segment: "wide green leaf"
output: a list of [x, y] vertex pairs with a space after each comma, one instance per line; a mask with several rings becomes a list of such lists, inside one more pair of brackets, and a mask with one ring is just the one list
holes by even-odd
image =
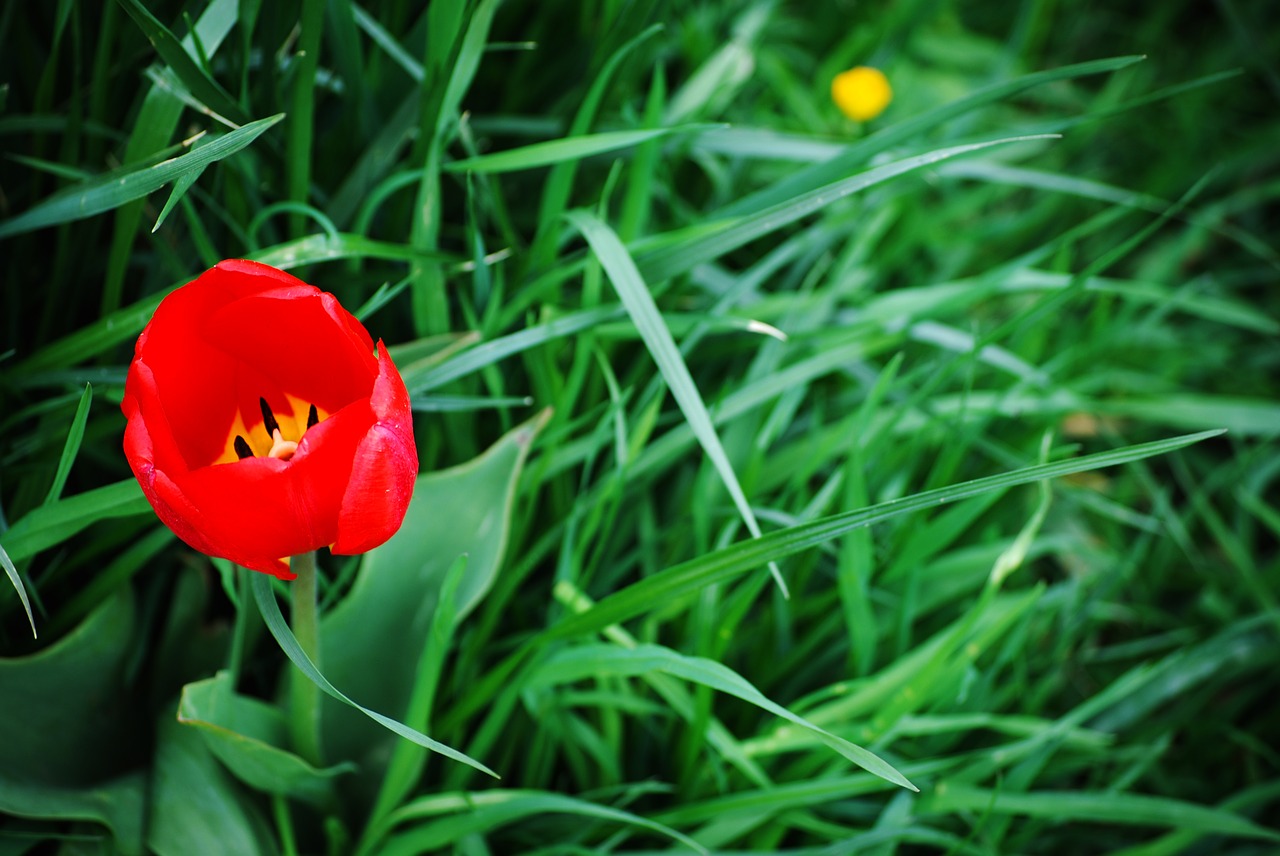
[[235, 692], [231, 675], [223, 670], [212, 678], [188, 684], [183, 689], [177, 715], [178, 721], [197, 729], [211, 752], [241, 781], [260, 791], [297, 798], [321, 806], [331, 806], [335, 798], [334, 777], [355, 769], [351, 764], [343, 764], [323, 769], [313, 767], [300, 757], [284, 747], [288, 740], [286, 716], [279, 708]]
[[[408, 512], [399, 532], [385, 544], [366, 555], [353, 588], [330, 613], [322, 617], [320, 631], [321, 663], [326, 674], [361, 701], [398, 717], [406, 710], [419, 656], [427, 642], [438, 595], [446, 573], [460, 555], [467, 555], [466, 571], [456, 593], [456, 621], [462, 621], [486, 593], [501, 568], [516, 482], [532, 441], [550, 414], [544, 413], [511, 431], [480, 457], [458, 467], [419, 476]], [[329, 758], [360, 760], [386, 743], [382, 734], [339, 705], [326, 704], [322, 716], [323, 742]]]
[[24, 657], [0, 658], [0, 769], [9, 780], [61, 787], [89, 784], [118, 773], [133, 745], [129, 735], [128, 713], [133, 700], [120, 689], [126, 685], [128, 661], [136, 616], [132, 595], [126, 590], [104, 601], [82, 624], [51, 646]]
[[277, 852], [275, 841], [259, 807], [220, 764], [196, 730], [184, 727], [170, 714], [162, 717], [158, 730], [156, 751], [149, 794], [147, 847], [158, 856], [187, 856], [198, 853], [202, 856], [271, 856]]

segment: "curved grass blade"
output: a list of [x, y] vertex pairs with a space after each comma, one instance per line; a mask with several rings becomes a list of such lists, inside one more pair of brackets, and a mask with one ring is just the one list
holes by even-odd
[[634, 676], [659, 671], [732, 695], [809, 731], [827, 746], [865, 770], [881, 778], [914, 791], [919, 790], [895, 768], [871, 752], [823, 729], [769, 699], [741, 675], [721, 663], [705, 658], [687, 656], [660, 645], [642, 644], [630, 649], [603, 643], [593, 643], [564, 650], [549, 657], [530, 680], [536, 686], [570, 683], [589, 677], [608, 675]]
[[[691, 429], [714, 466], [751, 534], [757, 539], [762, 532], [721, 443], [709, 413], [674, 340], [635, 263], [614, 231], [592, 214], [578, 209], [565, 216], [581, 231], [607, 273]], [[788, 590], [777, 566], [770, 561], [769, 569], [784, 596], [788, 596]]]
[[1224, 433], [1221, 428], [1030, 467], [941, 488], [831, 516], [769, 534], [754, 540], [741, 542], [669, 568], [606, 597], [589, 610], [569, 617], [548, 629], [547, 639], [564, 638], [593, 632], [669, 604], [674, 599], [698, 591], [712, 584], [727, 581], [763, 564], [819, 544], [853, 530], [908, 513], [930, 508], [990, 491], [1126, 463], [1169, 452]]
[[0, 561], [24, 608], [34, 639], [38, 637], [30, 602], [20, 575], [5, 549], [0, 545]]
[[285, 114], [278, 114], [248, 124], [188, 153], [152, 166], [109, 173], [59, 192], [15, 217], [0, 222], [0, 239], [46, 227], [82, 219], [116, 208], [128, 202], [141, 198], [190, 172], [202, 170], [210, 164], [239, 152], [282, 118]]
[[629, 148], [654, 139], [675, 134], [694, 133], [723, 126], [696, 124], [664, 128], [604, 132], [541, 142], [500, 152], [468, 158], [447, 164], [442, 169], [447, 172], [473, 172], [489, 174], [518, 171], [568, 162], [575, 162], [593, 156]]
[[450, 812], [457, 813], [454, 817], [441, 819], [392, 837], [378, 852], [384, 856], [405, 856], [438, 850], [469, 835], [489, 830], [527, 817], [550, 813], [565, 814], [618, 822], [646, 829], [669, 837], [702, 855], [708, 852], [702, 845], [671, 827], [626, 811], [559, 794], [544, 792], [494, 790], [490, 791], [455, 794], [441, 794], [424, 797], [404, 807], [389, 818], [392, 823], [401, 823], [421, 817]]
[[996, 146], [1019, 142], [1056, 139], [1056, 134], [1013, 137], [945, 148], [897, 161], [844, 177], [759, 211], [710, 224], [691, 227], [688, 238], [664, 236], [670, 243], [639, 255], [637, 261], [646, 280], [655, 281], [665, 279], [688, 270], [696, 265], [716, 258], [818, 211], [837, 200], [904, 174], [969, 153]]
[[271, 588], [271, 580], [267, 575], [254, 573], [251, 578], [251, 586], [255, 601], [268, 628], [279, 643], [284, 653], [303, 674], [325, 693], [361, 712], [394, 733], [423, 747], [470, 766], [495, 778], [500, 778], [486, 766], [470, 757], [411, 728], [396, 720], [362, 706], [350, 699], [330, 684], [303, 651], [283, 617]]
[[868, 161], [875, 154], [902, 143], [952, 119], [963, 116], [984, 105], [1003, 100], [1033, 87], [1061, 80], [1115, 71], [1141, 61], [1146, 57], [1135, 55], [1090, 61], [1034, 73], [984, 88], [966, 97], [946, 104], [885, 128], [846, 148], [842, 154], [794, 173], [770, 186], [738, 200], [715, 213], [713, 217], [734, 217], [761, 211], [830, 183]]

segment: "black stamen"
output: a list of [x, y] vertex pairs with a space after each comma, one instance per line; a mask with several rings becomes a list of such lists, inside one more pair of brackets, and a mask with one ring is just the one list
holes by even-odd
[[273, 438], [275, 431], [279, 430], [279, 426], [265, 398], [260, 397], [260, 406], [263, 417], [264, 426], [269, 436]]
[[307, 423], [307, 429], [309, 429], [317, 424], [319, 420], [317, 408], [314, 404], [311, 404], [309, 408]]
[[238, 458], [242, 460], [246, 458], [254, 457], [254, 453], [246, 441], [241, 435], [236, 435], [233, 446], [238, 456]]

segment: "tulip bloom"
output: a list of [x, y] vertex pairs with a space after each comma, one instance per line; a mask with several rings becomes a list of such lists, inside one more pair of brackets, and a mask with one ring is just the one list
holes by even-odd
[[290, 580], [289, 557], [325, 546], [342, 555], [364, 552], [386, 541], [401, 526], [418, 469], [408, 392], [381, 340], [376, 345], [359, 321], [339, 305], [336, 298], [277, 269], [251, 261], [231, 260], [222, 262], [165, 298], [138, 339], [121, 406], [127, 420], [123, 447], [130, 466], [160, 519], [193, 549]]
[[878, 69], [866, 66], [859, 66], [836, 75], [831, 84], [831, 95], [836, 106], [847, 116], [856, 121], [867, 121], [880, 115], [892, 100], [892, 90], [886, 76]]

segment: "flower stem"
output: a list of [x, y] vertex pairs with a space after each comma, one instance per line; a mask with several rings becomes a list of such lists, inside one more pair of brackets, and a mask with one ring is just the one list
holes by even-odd
[[[291, 584], [291, 628], [300, 646], [310, 660], [319, 667], [319, 644], [316, 567], [315, 555], [314, 551], [294, 556], [291, 561], [291, 569], [298, 576]], [[295, 749], [302, 758], [314, 766], [321, 765], [320, 742], [320, 689], [304, 675], [295, 671], [291, 674], [290, 695], [290, 722]]]
[[244, 656], [248, 631], [248, 623], [252, 596], [249, 589], [248, 570], [233, 564], [232, 571], [235, 578], [237, 594], [236, 613], [229, 656], [228, 669], [231, 675], [233, 689], [237, 686]]

